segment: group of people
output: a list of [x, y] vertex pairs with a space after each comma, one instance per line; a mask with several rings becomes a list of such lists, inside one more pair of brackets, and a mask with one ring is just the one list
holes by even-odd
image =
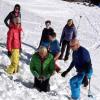
[[[82, 83], [84, 87], [86, 87], [88, 86], [88, 82], [91, 77], [93, 72], [90, 55], [88, 50], [80, 45], [79, 41], [77, 38], [77, 32], [74, 24], [72, 19], [69, 19], [66, 24], [61, 35], [60, 44], [59, 42], [56, 38], [56, 34], [54, 30], [51, 26], [51, 22], [52, 21], [48, 20], [45, 22], [46, 28], [44, 28], [42, 34], [40, 42], [38, 49], [32, 56], [30, 63], [30, 70], [32, 73], [34, 77], [34, 88], [41, 92], [42, 91], [46, 92], [50, 91], [50, 83], [49, 85], [50, 77], [54, 74], [55, 70], [59, 75], [60, 68], [56, 63], [57, 60], [64, 60], [64, 61], [68, 60], [70, 52], [70, 50], [71, 48], [73, 52], [72, 55], [72, 61], [70, 65], [61, 75], [63, 77], [65, 77], [72, 68], [75, 67], [76, 69], [77, 74], [73, 77], [70, 79], [71, 95], [72, 99], [75, 100], [79, 100], [80, 96], [80, 87]], [[19, 68], [19, 61], [21, 50], [21, 30], [22, 32], [21, 23], [21, 16], [20, 9], [21, 9], [19, 4], [16, 4], [13, 11], [8, 14], [4, 21], [9, 30], [7, 34], [7, 43], [8, 57], [10, 58], [11, 62], [11, 64], [4, 70], [9, 74], [13, 74], [18, 72]]]

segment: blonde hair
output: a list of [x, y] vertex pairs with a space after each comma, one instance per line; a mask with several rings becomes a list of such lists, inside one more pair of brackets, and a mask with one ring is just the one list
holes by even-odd
[[46, 47], [44, 46], [40, 46], [38, 50], [39, 53], [47, 53], [48, 52]]

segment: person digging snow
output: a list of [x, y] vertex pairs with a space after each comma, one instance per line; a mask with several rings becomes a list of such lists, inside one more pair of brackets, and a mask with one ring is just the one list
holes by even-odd
[[20, 53], [21, 43], [21, 31], [22, 31], [21, 27], [21, 23], [19, 18], [16, 18], [14, 21], [14, 26], [10, 29], [9, 30], [7, 34], [7, 45], [8, 55], [11, 61], [11, 63], [6, 70], [7, 73], [9, 74], [13, 74], [17, 72], [18, 72], [19, 66], [19, 53], [20, 55], [19, 51]]
[[50, 91], [50, 83], [49, 85], [50, 78], [52, 75], [54, 71], [54, 67], [55, 63], [54, 65], [54, 60], [53, 56], [49, 53], [46, 47], [42, 46], [40, 46], [38, 52], [37, 52], [34, 54], [33, 54], [30, 64], [30, 69], [32, 73], [34, 76], [34, 88], [35, 88], [41, 92], [42, 91], [46, 92]]
[[77, 73], [77, 75], [76, 75], [70, 79], [71, 94], [72, 100], [79, 100], [80, 98], [80, 88], [81, 84], [84, 84], [85, 88], [88, 84], [88, 79], [92, 79], [91, 78], [93, 71], [91, 61], [90, 55], [88, 50], [81, 46], [80, 45], [79, 40], [75, 39], [73, 40], [71, 40], [70, 45], [70, 46], [73, 51], [72, 57], [72, 61], [68, 69], [61, 74], [63, 78], [64, 76], [65, 78], [65, 74], [66, 76], [70, 70], [75, 66]]
[[[64, 52], [66, 51], [64, 59], [64, 61], [68, 60], [70, 52], [70, 42], [71, 40], [76, 38], [76, 33], [77, 35], [76, 29], [74, 23], [72, 19], [69, 19], [67, 22], [67, 23], [64, 28], [61, 36], [60, 42], [61, 50], [61, 54], [59, 58], [59, 59], [63, 59]], [[67, 45], [67, 49], [66, 47]]]

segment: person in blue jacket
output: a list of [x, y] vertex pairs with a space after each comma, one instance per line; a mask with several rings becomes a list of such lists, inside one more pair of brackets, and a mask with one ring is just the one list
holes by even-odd
[[57, 39], [56, 38], [56, 33], [55, 32], [51, 32], [49, 35], [50, 45], [48, 49], [50, 53], [54, 56], [55, 65], [55, 69], [57, 73], [58, 72], [60, 71], [60, 67], [56, 64], [56, 62], [59, 58], [61, 52], [60, 47], [60, 45]]
[[[72, 19], [69, 19], [67, 22], [67, 23], [64, 28], [62, 33], [60, 41], [61, 50], [61, 54], [59, 58], [59, 59], [63, 59], [64, 52], [66, 51], [64, 59], [65, 61], [68, 60], [70, 52], [70, 45], [69, 44], [72, 39], [76, 38], [76, 33], [77, 35], [76, 29], [74, 23]], [[67, 50], [66, 48], [67, 45]]]
[[71, 94], [72, 99], [75, 100], [79, 100], [80, 96], [80, 85], [83, 84], [84, 84], [85, 88], [88, 84], [88, 80], [90, 79], [93, 72], [91, 61], [90, 55], [88, 51], [88, 50], [81, 46], [80, 45], [79, 41], [76, 39], [72, 40], [71, 39], [70, 46], [73, 51], [72, 57], [72, 61], [68, 69], [61, 74], [63, 78], [64, 76], [65, 78], [66, 73], [67, 75], [69, 71], [75, 66], [77, 73], [77, 75], [76, 75], [70, 79]]

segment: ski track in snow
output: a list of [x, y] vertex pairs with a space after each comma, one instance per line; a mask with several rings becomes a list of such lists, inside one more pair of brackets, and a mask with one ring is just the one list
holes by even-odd
[[[100, 85], [100, 79], [99, 75], [100, 70], [99, 66], [100, 62], [100, 22], [100, 8], [95, 6], [96, 7], [90, 7], [79, 4], [79, 5], [75, 3], [70, 3], [58, 0], [49, 0], [51, 1], [43, 0], [14, 0], [0, 0], [0, 12], [2, 16], [0, 16], [0, 100], [52, 100], [67, 100], [67, 98], [63, 95], [70, 95], [70, 91], [69, 80], [74, 74], [75, 76], [75, 71], [74, 69], [64, 78], [61, 77], [60, 74], [55, 73], [51, 78], [52, 81], [50, 81], [51, 87], [51, 91], [57, 91], [57, 96], [50, 95], [50, 93], [39, 92], [35, 89], [33, 89], [33, 86], [34, 78], [30, 71], [29, 67], [29, 63], [32, 55], [34, 53], [38, 46], [41, 35], [42, 30], [44, 27], [44, 21], [48, 19], [52, 20], [52, 26], [55, 30], [56, 33], [57, 31], [57, 38], [59, 41], [61, 34], [62, 30], [68, 19], [71, 18], [74, 20], [76, 27], [79, 26], [78, 30], [78, 37], [82, 45], [84, 46], [90, 51], [91, 55], [94, 72], [91, 84], [91, 91], [94, 97], [94, 99], [89, 98], [87, 97], [88, 93], [88, 89], [81, 88], [81, 100], [100, 100], [100, 88], [99, 83]], [[14, 75], [15, 76], [10, 76], [5, 73], [4, 70], [10, 63], [8, 56], [7, 58], [6, 42], [6, 38], [7, 30], [8, 30], [4, 24], [4, 19], [9, 12], [13, 9], [13, 6], [17, 3], [21, 4], [22, 8], [21, 7], [22, 15], [22, 24], [23, 28], [22, 39], [22, 48], [23, 50], [21, 54], [20, 65], [20, 69], [19, 73]], [[71, 60], [71, 55], [70, 58], [68, 62], [60, 61], [56, 62], [61, 66], [63, 72], [69, 65]], [[79, 23], [80, 16], [82, 16], [81, 20], [79, 25]]]

